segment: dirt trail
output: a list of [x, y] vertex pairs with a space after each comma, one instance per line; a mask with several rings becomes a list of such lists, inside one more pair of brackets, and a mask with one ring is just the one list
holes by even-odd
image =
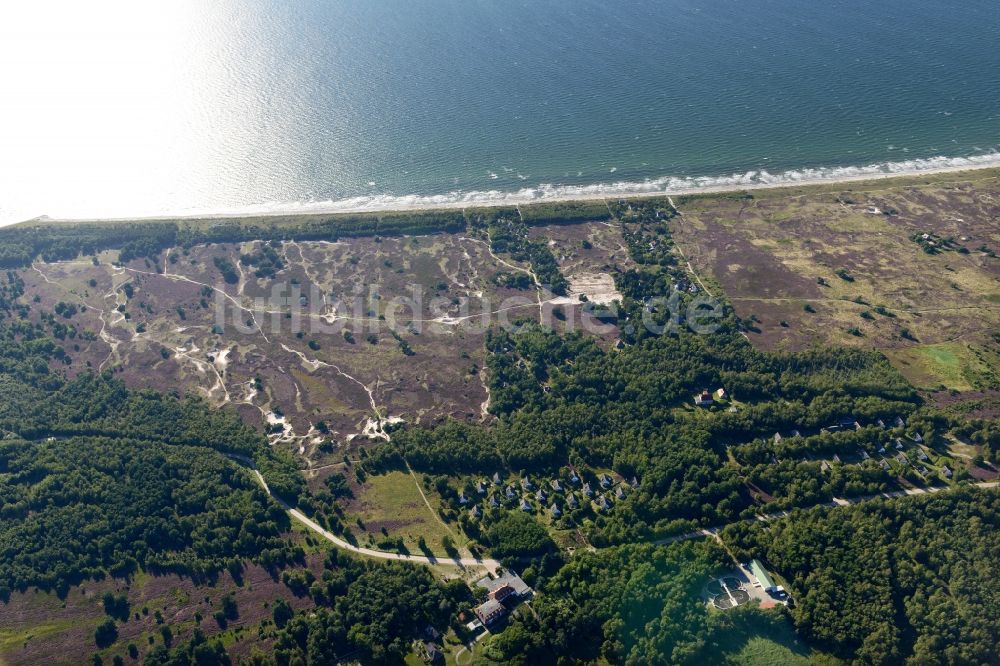
[[409, 463], [404, 459], [408, 471], [415, 484], [417, 489], [423, 500], [428, 510], [450, 535], [454, 536], [454, 533], [451, 528], [439, 515], [432, 507], [423, 490], [417, 478], [415, 473]]
[[430, 565], [441, 565], [456, 566], [461, 568], [474, 567], [481, 567], [494, 574], [502, 566], [497, 560], [468, 557], [450, 559], [446, 558], [440, 559], [424, 556], [387, 552], [356, 546], [333, 534], [306, 516], [300, 511], [290, 506], [271, 492], [265, 480], [258, 470], [245, 457], [235, 458], [244, 465], [249, 465], [256, 479], [271, 498], [279, 504], [291, 517], [330, 542], [343, 549], [368, 557], [390, 560], [406, 561]]
[[536, 273], [529, 268], [520, 267], [505, 260], [498, 256], [492, 249], [492, 238], [487, 230], [487, 241], [484, 241], [466, 236], [461, 236], [462, 239], [481, 244], [485, 246], [490, 256], [499, 263], [518, 272], [525, 273], [531, 278], [536, 289], [536, 296], [539, 313], [539, 320], [543, 320], [543, 307], [546, 301], [543, 301], [541, 297], [543, 291], [543, 287]]
[[[706, 287], [698, 275], [694, 270], [690, 262], [684, 254], [679, 244], [675, 242], [674, 246], [678, 254], [687, 267], [688, 271], [701, 287], [711, 298], [715, 298], [714, 294]], [[667, 196], [667, 200], [679, 217], [684, 218], [683, 212], [675, 205], [670, 196]]]
[[[209, 289], [222, 295], [240, 309], [250, 315], [256, 330], [266, 342], [271, 343], [262, 327], [257, 320], [256, 315], [260, 310], [248, 307], [224, 290], [213, 285], [197, 281], [179, 274], [173, 274], [166, 271], [159, 273], [131, 268], [126, 267], [125, 270], [133, 273], [165, 278], [185, 282]], [[282, 314], [276, 312], [273, 314]]]
[[482, 368], [479, 373], [479, 378], [486, 393], [486, 398], [480, 405], [481, 420], [485, 421], [490, 417], [489, 410], [491, 403], [492, 397], [489, 385], [487, 372], [487, 368]]
[[[287, 352], [298, 356], [302, 362], [310, 371], [314, 371], [320, 367], [328, 367], [332, 369], [344, 378], [358, 385], [365, 391], [375, 419], [370, 419], [364, 430], [365, 435], [382, 439], [389, 442], [389, 436], [384, 427], [386, 423], [391, 423], [395, 420], [383, 414], [383, 410], [377, 405], [374, 395], [374, 389], [370, 388], [358, 379], [344, 371], [337, 365], [316, 359], [309, 359], [304, 353], [289, 347], [281, 342], [281, 347]], [[380, 379], [376, 378], [375, 387], [377, 388]]]
[[[107, 318], [108, 313], [105, 309], [97, 307], [87, 302], [80, 296], [70, 291], [60, 283], [49, 278], [36, 264], [32, 263], [31, 267], [47, 284], [55, 286], [81, 304], [96, 311], [101, 322], [101, 328], [98, 333], [99, 338], [109, 346], [109, 353], [99, 365], [98, 370], [103, 370], [108, 361], [116, 355], [118, 348], [122, 341], [109, 334], [106, 330], [112, 325]], [[110, 297], [114, 296], [118, 305], [117, 291], [124, 282], [112, 288], [112, 291], [102, 297], [105, 301]], [[124, 322], [124, 316], [112, 309], [112, 314], [118, 314], [119, 319], [116, 323]]]

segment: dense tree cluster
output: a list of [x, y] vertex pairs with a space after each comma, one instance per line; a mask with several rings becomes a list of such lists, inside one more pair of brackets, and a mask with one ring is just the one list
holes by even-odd
[[563, 202], [542, 203], [519, 206], [520, 219], [525, 223], [531, 226], [538, 226], [552, 224], [572, 224], [591, 221], [604, 221], [611, 218], [611, 214], [606, 204], [601, 201], [565, 201]]
[[274, 644], [273, 661], [277, 664], [333, 664], [344, 660], [381, 663], [399, 661], [410, 650], [410, 641], [420, 636], [427, 625], [442, 629], [447, 626], [459, 603], [469, 601], [469, 590], [461, 581], [446, 586], [438, 582], [427, 568], [399, 562], [383, 563], [360, 561], [332, 550], [329, 555], [323, 576], [310, 587], [310, 594], [319, 607], [287, 619]]
[[269, 565], [282, 564], [296, 557], [295, 550], [279, 536], [290, 527], [286, 513], [268, 498], [246, 472], [216, 452], [200, 447], [165, 445], [121, 438], [75, 437], [63, 440], [32, 442], [11, 439], [0, 441], [0, 545], [0, 580], [17, 590], [33, 586], [65, 592], [71, 584], [106, 574], [127, 575], [139, 569], [177, 573], [202, 578], [244, 559], [253, 559]]
[[505, 465], [498, 449], [497, 438], [495, 431], [456, 421], [450, 420], [433, 429], [407, 429], [396, 433], [391, 444], [373, 450], [366, 469], [381, 470], [403, 467], [403, 458], [407, 460], [418, 470], [436, 473], [468, 473], [494, 471]]
[[616, 217], [622, 222], [622, 236], [631, 257], [637, 264], [649, 266], [658, 265], [664, 267], [673, 266], [676, 262], [674, 246], [667, 222], [678, 214], [676, 209], [665, 200], [647, 199], [636, 201], [619, 201], [613, 207]]
[[712, 574], [720, 572], [727, 562], [726, 554], [713, 540], [698, 540], [665, 546], [633, 545], [579, 553], [541, 586], [542, 593], [533, 604], [533, 613], [525, 614], [487, 644], [486, 654], [491, 660], [508, 664], [565, 663], [599, 663], [602, 659], [612, 663], [639, 664], [690, 664], [713, 663], [706, 658], [727, 618], [713, 617], [706, 606], [698, 601], [703, 587]]
[[540, 525], [532, 517], [520, 512], [505, 513], [498, 521], [491, 525], [485, 539], [486, 543], [491, 547], [491, 551], [496, 557], [517, 556], [535, 556], [556, 550], [555, 546], [547, 530]]
[[280, 248], [280, 243], [276, 241], [271, 241], [260, 245], [254, 252], [241, 254], [240, 263], [246, 266], [253, 267], [255, 276], [259, 278], [265, 278], [274, 277], [277, 272], [283, 269], [285, 265], [284, 260], [277, 250]]
[[746, 466], [743, 472], [749, 487], [772, 497], [768, 507], [773, 510], [831, 502], [834, 497], [855, 497], [881, 493], [895, 487], [895, 478], [873, 461], [852, 465], [835, 465], [826, 471], [820, 462], [796, 460], [781, 460], [779, 461]]
[[149, 390], [128, 390], [121, 381], [104, 375], [83, 374], [72, 380], [63, 382], [56, 377], [50, 377], [55, 385], [49, 390], [0, 372], [0, 429], [28, 439], [38, 439], [53, 436], [91, 436], [124, 437], [170, 444], [198, 445], [252, 459], [266, 476], [275, 493], [294, 503], [304, 491], [304, 482], [293, 459], [288, 454], [269, 448], [262, 436], [244, 423], [232, 411], [211, 409], [204, 399], [192, 394], [182, 398]]
[[[330, 551], [319, 579], [306, 569], [304, 587], [294, 582], [296, 594], [309, 596], [315, 605], [297, 613], [282, 599], [273, 604], [273, 619], [276, 630], [272, 648], [265, 653], [255, 648], [247, 663], [283, 666], [346, 663], [401, 663], [415, 639], [424, 637], [428, 626], [444, 631], [453, 620], [458, 608], [473, 603], [469, 588], [461, 581], [440, 583], [427, 568], [400, 562], [385, 563], [358, 560], [337, 551]], [[199, 629], [190, 640], [173, 646], [160, 645], [147, 656], [145, 663], [166, 666], [230, 664], [232, 660], [221, 642], [207, 640]]]
[[1000, 494], [994, 490], [968, 489], [930, 495], [869, 502], [840, 508], [823, 507], [799, 512], [770, 525], [743, 523], [728, 527], [723, 536], [740, 557], [760, 556], [787, 580], [796, 604], [792, 614], [796, 624], [809, 637], [841, 656], [870, 664], [918, 663], [923, 664], [997, 663], [996, 645], [1000, 645], [1000, 557]]
[[499, 271], [493, 276], [492, 281], [498, 286], [510, 289], [527, 290], [533, 288], [533, 284], [530, 276], [525, 273], [515, 273], [508, 271]]
[[539, 283], [558, 295], [566, 295], [569, 284], [559, 269], [558, 263], [544, 240], [531, 240], [528, 235], [528, 226], [516, 217], [493, 217], [486, 225], [493, 253], [509, 253], [514, 260], [529, 264]]
[[222, 276], [224, 281], [228, 284], [235, 284], [239, 282], [239, 274], [235, 264], [227, 258], [218, 256], [214, 256], [213, 259], [213, 263]]
[[232, 662], [222, 642], [218, 640], [209, 641], [200, 628], [195, 628], [191, 639], [175, 645], [157, 645], [145, 658], [143, 662], [144, 666], [230, 666]]
[[39, 256], [47, 262], [75, 258], [81, 254], [86, 255], [113, 248], [122, 250], [123, 262], [138, 257], [152, 257], [175, 242], [179, 226], [175, 223], [146, 221], [126, 223], [62, 224], [28, 223], [0, 229], [0, 267], [25, 267]]
[[950, 424], [956, 434], [966, 436], [973, 442], [981, 446], [984, 451], [984, 457], [995, 462], [1000, 460], [1000, 419], [964, 419], [954, 423]]
[[461, 211], [408, 211], [377, 214], [306, 215], [267, 219], [216, 220], [209, 223], [186, 221], [99, 223], [58, 223], [29, 222], [0, 229], [0, 268], [17, 268], [26, 266], [39, 257], [46, 261], [73, 259], [81, 255], [91, 255], [104, 250], [119, 249], [122, 263], [138, 258], [155, 258], [164, 250], [178, 245], [189, 246], [200, 243], [217, 243], [295, 239], [306, 240], [314, 239], [333, 240], [343, 237], [414, 234], [444, 232], [455, 233], [466, 229], [466, 219]]

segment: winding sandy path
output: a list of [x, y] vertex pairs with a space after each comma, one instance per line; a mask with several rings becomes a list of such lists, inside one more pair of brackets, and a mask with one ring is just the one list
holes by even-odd
[[194, 280], [183, 275], [170, 273], [165, 270], [161, 273], [153, 272], [126, 267], [123, 269], [133, 273], [165, 278], [185, 282], [203, 287], [208, 288], [222, 295], [240, 309], [248, 313], [252, 319], [256, 330], [266, 342], [271, 343], [262, 327], [256, 319], [256, 315], [259, 310], [255, 308], [250, 308], [244, 305], [237, 299], [224, 290], [216, 286]]

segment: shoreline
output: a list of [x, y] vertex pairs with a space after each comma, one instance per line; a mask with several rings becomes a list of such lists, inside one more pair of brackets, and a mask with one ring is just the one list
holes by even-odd
[[550, 204], [675, 196], [706, 195], [871, 183], [995, 170], [1000, 172], [1000, 154], [993, 153], [975, 158], [937, 158], [921, 161], [927, 163], [942, 162], [946, 164], [893, 171], [882, 165], [807, 170], [773, 175], [766, 172], [751, 172], [724, 177], [672, 177], [639, 183], [599, 183], [579, 187], [577, 192], [557, 191], [563, 186], [543, 186], [510, 192], [486, 191], [440, 195], [357, 197], [325, 202], [263, 206], [259, 209], [227, 210], [113, 217], [50, 217], [46, 215], [4, 225], [0, 228], [41, 224], [108, 224], [132, 222], [183, 222], [285, 218], [409, 212], [421, 212]]

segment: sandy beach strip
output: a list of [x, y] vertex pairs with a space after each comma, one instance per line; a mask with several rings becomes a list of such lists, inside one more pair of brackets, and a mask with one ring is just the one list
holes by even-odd
[[857, 186], [866, 183], [885, 185], [885, 181], [930, 178], [940, 176], [974, 177], [990, 170], [1000, 172], [1000, 155], [990, 155], [976, 163], [970, 158], [941, 158], [942, 165], [880, 172], [884, 165], [790, 172], [775, 176], [762, 171], [727, 177], [666, 178], [655, 181], [627, 183], [601, 183], [571, 188], [560, 186], [543, 186], [510, 192], [492, 191], [430, 195], [358, 197], [337, 201], [281, 205], [252, 209], [104, 218], [59, 218], [43, 216], [16, 224], [59, 223], [116, 223], [142, 221], [159, 222], [172, 221], [255, 220], [264, 222], [274, 218], [304, 218], [324, 216], [453, 210], [567, 202], [596, 201], [692, 195], [705, 195], [768, 190], [796, 190], [815, 187]]

